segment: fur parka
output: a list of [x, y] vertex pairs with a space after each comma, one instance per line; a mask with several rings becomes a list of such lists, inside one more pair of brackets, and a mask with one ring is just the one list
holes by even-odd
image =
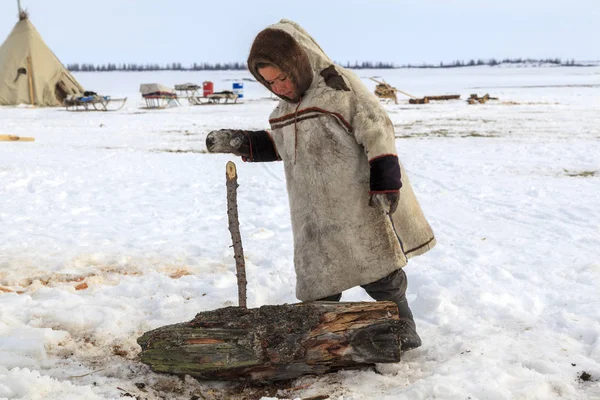
[[355, 74], [333, 63], [309, 34], [293, 21], [283, 20], [259, 33], [253, 44], [248, 61], [250, 72], [270, 90], [269, 86], [258, 72], [258, 67], [264, 63], [276, 65], [291, 78], [298, 90], [295, 99], [282, 98], [270, 117], [271, 137], [278, 156], [284, 163], [291, 214], [294, 243], [294, 262], [297, 279], [296, 296], [303, 301], [315, 300], [339, 293], [352, 287], [373, 282], [406, 265], [409, 258], [425, 253], [435, 245], [435, 238], [412, 189], [405, 170], [400, 163], [401, 186], [398, 207], [391, 217], [381, 209], [369, 206], [371, 170], [372, 160], [397, 155], [393, 125], [376, 97], [369, 91]]

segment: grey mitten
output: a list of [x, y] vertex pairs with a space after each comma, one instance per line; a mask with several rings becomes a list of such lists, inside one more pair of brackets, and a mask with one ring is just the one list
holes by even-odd
[[392, 215], [396, 210], [398, 205], [399, 199], [399, 192], [395, 192], [391, 193], [377, 193], [371, 194], [369, 202], [370, 207], [379, 207], [386, 213]]
[[209, 152], [214, 153], [231, 153], [238, 156], [247, 157], [251, 157], [250, 140], [247, 134], [243, 130], [221, 129], [222, 130], [211, 131], [206, 138], [206, 145]]

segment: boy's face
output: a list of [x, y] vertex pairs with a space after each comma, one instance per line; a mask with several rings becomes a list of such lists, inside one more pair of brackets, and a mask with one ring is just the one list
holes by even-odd
[[281, 71], [278, 67], [272, 66], [266, 66], [258, 69], [259, 74], [262, 76], [275, 94], [291, 99], [295, 99], [295, 89], [294, 85], [287, 75]]

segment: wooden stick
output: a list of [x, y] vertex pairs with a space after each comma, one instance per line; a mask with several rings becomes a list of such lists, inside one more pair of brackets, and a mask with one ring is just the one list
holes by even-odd
[[0, 135], [0, 141], [33, 141], [36, 139], [32, 137], [23, 137], [12, 135]]
[[35, 93], [33, 85], [33, 76], [32, 61], [31, 56], [28, 56], [27, 59], [28, 71], [27, 76], [28, 74], [29, 87], [30, 101], [31, 105], [35, 105]]
[[239, 225], [237, 202], [237, 173], [235, 164], [229, 161], [226, 166], [227, 207], [229, 227], [232, 239], [234, 251], [234, 257], [236, 261], [236, 270], [238, 286], [239, 307], [247, 308], [246, 299], [246, 287], [247, 283], [245, 269], [245, 263]]
[[401, 90], [395, 89], [399, 92], [405, 95], [414, 99], [417, 99], [417, 97], [410, 94]]

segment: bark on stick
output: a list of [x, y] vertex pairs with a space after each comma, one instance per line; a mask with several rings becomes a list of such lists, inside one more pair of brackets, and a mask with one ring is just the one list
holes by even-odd
[[239, 307], [247, 308], [246, 297], [246, 289], [247, 283], [245, 269], [245, 264], [241, 236], [239, 226], [237, 199], [237, 171], [234, 162], [228, 162], [226, 166], [227, 207], [229, 230], [231, 234], [234, 252], [234, 258], [236, 262], [236, 271], [238, 287]]

